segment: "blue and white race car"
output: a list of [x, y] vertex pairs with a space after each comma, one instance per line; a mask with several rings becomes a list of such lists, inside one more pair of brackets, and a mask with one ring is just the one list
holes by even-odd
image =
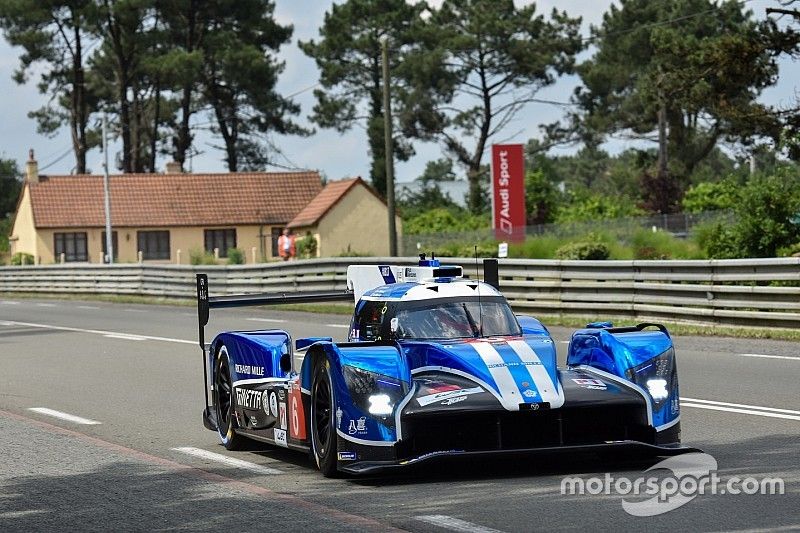
[[[488, 283], [463, 278], [461, 266], [444, 266], [423, 257], [418, 266], [360, 265], [348, 268], [348, 291], [209, 297], [207, 276], [198, 274], [198, 311], [206, 377], [206, 406], [203, 417], [206, 427], [216, 431], [226, 449], [236, 449], [248, 438], [308, 453], [326, 477], [341, 473], [360, 474], [411, 465], [441, 457], [585, 450], [631, 449], [663, 456], [695, 450], [680, 446], [680, 410], [675, 353], [670, 335], [662, 325], [652, 324], [615, 328], [609, 323], [593, 323], [572, 334], [565, 368], [557, 368], [555, 344], [548, 330], [535, 318], [516, 315], [497, 288], [497, 261], [488, 260], [483, 267]], [[234, 331], [222, 333], [205, 345], [204, 330], [211, 308], [277, 303], [339, 300], [356, 299], [347, 343], [319, 337], [294, 339], [284, 330]]]

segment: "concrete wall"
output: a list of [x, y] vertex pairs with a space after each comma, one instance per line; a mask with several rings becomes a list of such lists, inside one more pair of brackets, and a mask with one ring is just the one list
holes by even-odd
[[[160, 264], [190, 264], [190, 254], [192, 250], [204, 250], [204, 229], [213, 229], [236, 228], [237, 246], [245, 252], [246, 263], [250, 264], [254, 262], [253, 251], [255, 247], [255, 262], [262, 262], [262, 249], [259, 231], [263, 232], [264, 253], [267, 261], [273, 260], [271, 246], [271, 226], [233, 226], [181, 227], [176, 228], [162, 227], [135, 228], [127, 227], [111, 228], [117, 235], [116, 263], [133, 263], [138, 261], [138, 231], [170, 231], [170, 260], [146, 260], [145, 263]], [[41, 229], [33, 232], [34, 237], [30, 238], [35, 244], [28, 248], [36, 251], [35, 255], [42, 264], [58, 263], [61, 259], [54, 256], [54, 234], [64, 232], [87, 232], [88, 261], [92, 263], [102, 263], [103, 237], [104, 228], [65, 228], [63, 229]], [[33, 228], [32, 217], [29, 225], [20, 224], [20, 234], [26, 234], [24, 228]], [[21, 246], [23, 240], [21, 236], [18, 242], [17, 251], [24, 251]]]
[[[330, 257], [352, 253], [362, 255], [389, 256], [388, 214], [386, 205], [377, 198], [363, 185], [357, 185], [350, 190], [319, 222], [312, 231], [318, 238], [319, 257]], [[395, 218], [398, 237], [402, 234], [401, 219]], [[307, 228], [302, 228], [302, 232], [297, 230], [298, 237], [304, 235]]]

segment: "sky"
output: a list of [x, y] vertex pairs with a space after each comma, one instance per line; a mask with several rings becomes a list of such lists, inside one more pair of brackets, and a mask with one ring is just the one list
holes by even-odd
[[[36, 123], [27, 117], [27, 113], [47, 103], [48, 96], [39, 94], [35, 75], [24, 85], [17, 85], [11, 77], [18, 64], [20, 49], [11, 47], [0, 37], [0, 125], [0, 157], [16, 159], [22, 168], [29, 148], [34, 148], [42, 174], [66, 174], [72, 172], [74, 165], [69, 131], [65, 128], [51, 139], [36, 133]], [[271, 139], [287, 157], [276, 156], [275, 161], [286, 166], [317, 169], [328, 179], [333, 180], [356, 176], [368, 178], [370, 161], [364, 129], [357, 127], [345, 134], [319, 128], [309, 137], [275, 136]], [[303, 54], [297, 44], [299, 40], [317, 39], [319, 27], [333, 2], [317, 0], [276, 0], [276, 17], [280, 23], [294, 25], [294, 34], [290, 43], [281, 48], [279, 58], [285, 62], [285, 69], [279, 78], [278, 89], [284, 96], [292, 95], [302, 109], [297, 122], [313, 128], [307, 118], [314, 104], [312, 87], [318, 82], [318, 71], [313, 60]], [[525, 143], [528, 139], [540, 136], [539, 125], [556, 121], [562, 116], [562, 108], [558, 106], [534, 103], [524, 108], [497, 138], [507, 142]], [[583, 33], [588, 35], [590, 24], [598, 24], [613, 0], [541, 0], [537, 2], [537, 12], [548, 13], [555, 7], [583, 20]], [[761, 100], [772, 105], [790, 105], [800, 91], [800, 64], [784, 58], [780, 63], [779, 83], [763, 93]], [[207, 131], [201, 131], [196, 136], [195, 147], [200, 153], [191, 159], [192, 172], [225, 172], [224, 153], [216, 147], [223, 143]], [[403, 182], [411, 181], [421, 174], [427, 162], [446, 156], [438, 144], [416, 142], [416, 155], [406, 162], [397, 162], [395, 167], [396, 181]], [[566, 102], [579, 82], [577, 76], [566, 76], [537, 94], [537, 98]], [[749, 0], [745, 3], [758, 19], [765, 17], [765, 7], [778, 6], [778, 0]], [[95, 173], [101, 173], [101, 152], [96, 148], [88, 154], [88, 167]], [[615, 153], [637, 145], [634, 141], [614, 140], [606, 143], [606, 149]], [[112, 141], [109, 149], [112, 163], [114, 154], [121, 150], [121, 143]], [[159, 157], [158, 165], [162, 170], [169, 157]], [[208, 123], [209, 117], [197, 116], [196, 123]], [[528, 3], [517, 0], [517, 4]]]

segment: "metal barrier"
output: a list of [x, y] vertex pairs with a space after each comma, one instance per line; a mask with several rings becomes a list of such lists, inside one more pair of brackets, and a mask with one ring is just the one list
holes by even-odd
[[[505, 295], [517, 312], [554, 315], [615, 316], [636, 319], [682, 320], [710, 324], [774, 327], [800, 327], [800, 258], [770, 259], [677, 261], [616, 261], [500, 260], [500, 284]], [[331, 258], [259, 265], [218, 266], [132, 265], [63, 265], [0, 267], [0, 293], [139, 295], [172, 298], [194, 298], [196, 272], [207, 272], [212, 295], [219, 295], [300, 290], [342, 290], [346, 288], [346, 269], [349, 264], [417, 264], [413, 258]], [[442, 261], [462, 265], [468, 276], [483, 275], [474, 259], [455, 258]]]

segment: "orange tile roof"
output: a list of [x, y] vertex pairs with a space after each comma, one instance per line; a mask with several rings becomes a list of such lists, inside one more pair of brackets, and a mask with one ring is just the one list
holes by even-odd
[[[127, 174], [110, 176], [110, 189], [112, 225], [122, 227], [184, 226], [251, 224], [283, 224], [292, 219], [322, 190], [321, 179], [317, 172], [270, 173], [255, 172], [230, 174]], [[40, 176], [40, 182], [29, 184], [35, 223], [36, 228], [103, 227], [105, 218], [102, 175], [71, 175], [67, 176]]]
[[291, 228], [314, 225], [355, 186], [359, 183], [375, 194], [363, 181], [360, 177], [349, 179], [329, 182], [316, 197], [301, 210], [287, 226]]

